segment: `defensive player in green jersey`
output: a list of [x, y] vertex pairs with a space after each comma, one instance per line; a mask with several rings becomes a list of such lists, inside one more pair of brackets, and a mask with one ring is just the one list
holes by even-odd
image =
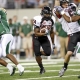
[[7, 22], [6, 14], [6, 10], [2, 8], [0, 8], [0, 64], [8, 68], [10, 72], [11, 77], [15, 72], [16, 68], [11, 65], [1, 58], [4, 57], [5, 57], [11, 60], [17, 67], [19, 71], [20, 77], [24, 71], [24, 67], [21, 66], [16, 59], [12, 54], [10, 54], [11, 47], [13, 42], [13, 37], [11, 33], [10, 35], [10, 31], [9, 26]]

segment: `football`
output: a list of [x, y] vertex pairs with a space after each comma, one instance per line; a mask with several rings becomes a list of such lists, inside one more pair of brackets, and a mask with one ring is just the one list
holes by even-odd
[[43, 28], [41, 29], [40, 30], [41, 33], [46, 33], [46, 28]]

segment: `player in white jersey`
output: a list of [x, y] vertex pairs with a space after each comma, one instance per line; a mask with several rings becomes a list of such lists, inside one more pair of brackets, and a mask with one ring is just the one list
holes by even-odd
[[[50, 38], [50, 33], [53, 33], [53, 26], [54, 22], [52, 18], [52, 11], [50, 7], [46, 6], [41, 10], [41, 16], [38, 16], [34, 17], [34, 28], [33, 41], [33, 45], [35, 56], [37, 62], [39, 67], [40, 67], [40, 74], [43, 74], [45, 71], [44, 67], [43, 67], [41, 55], [48, 56], [50, 56], [51, 52], [51, 48], [50, 41], [48, 38], [48, 35]], [[40, 51], [40, 47], [42, 47], [43, 51]]]
[[[55, 47], [54, 40], [54, 28], [53, 30], [52, 28], [53, 31], [50, 31], [50, 35], [48, 35], [48, 37], [50, 41], [52, 52]], [[35, 16], [33, 19], [34, 21], [34, 25], [35, 25], [39, 26], [41, 21], [42, 17], [41, 15], [37, 15], [39, 16]], [[56, 17], [52, 16], [52, 20], [54, 21], [55, 24], [55, 18]], [[41, 46], [41, 51], [43, 51], [42, 48]], [[33, 25], [33, 29], [34, 31], [34, 27]], [[35, 23], [35, 21], [36, 21], [36, 22]], [[53, 24], [53, 26], [54, 26], [54, 25]]]
[[[69, 59], [70, 61], [70, 57], [73, 53], [75, 49], [75, 47], [77, 44], [77, 42], [80, 42], [80, 25], [79, 25], [77, 20], [79, 20], [80, 18], [80, 16], [76, 16], [74, 20], [74, 15], [75, 17], [74, 12], [76, 12], [72, 9], [72, 5], [69, 6], [65, 9], [63, 9], [63, 5], [64, 6], [67, 4], [69, 4], [68, 0], [60, 0], [60, 6], [56, 7], [55, 12], [54, 13], [58, 15], [60, 15], [62, 26], [63, 24], [63, 29], [66, 31], [69, 36], [69, 40], [68, 45], [67, 54], [66, 54], [63, 68], [59, 71], [59, 76], [61, 77], [65, 74], [63, 73], [67, 70]], [[73, 5], [75, 8], [77, 7]], [[70, 22], [70, 23], [67, 22], [71, 21]]]

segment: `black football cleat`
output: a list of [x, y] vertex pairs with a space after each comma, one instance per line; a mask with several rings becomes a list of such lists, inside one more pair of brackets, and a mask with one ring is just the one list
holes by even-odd
[[78, 79], [80, 79], [80, 75], [79, 74]]
[[40, 74], [41, 74], [45, 73], [45, 69], [43, 68], [40, 69]]

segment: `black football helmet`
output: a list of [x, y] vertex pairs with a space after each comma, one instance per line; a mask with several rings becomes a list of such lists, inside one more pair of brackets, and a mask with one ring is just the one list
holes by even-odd
[[42, 7], [44, 8], [42, 9], [40, 14], [43, 16], [45, 15], [43, 14], [50, 14], [52, 17], [52, 9], [48, 6], [44, 6], [46, 7]]
[[70, 3], [69, 6], [73, 11], [76, 11], [77, 7], [77, 5], [73, 3]]
[[69, 0], [60, 0], [60, 6], [62, 6], [62, 4], [67, 2], [68, 4], [69, 2]]
[[68, 8], [68, 12], [70, 16], [74, 16], [72, 15], [76, 14], [77, 7], [74, 3], [70, 3]]

